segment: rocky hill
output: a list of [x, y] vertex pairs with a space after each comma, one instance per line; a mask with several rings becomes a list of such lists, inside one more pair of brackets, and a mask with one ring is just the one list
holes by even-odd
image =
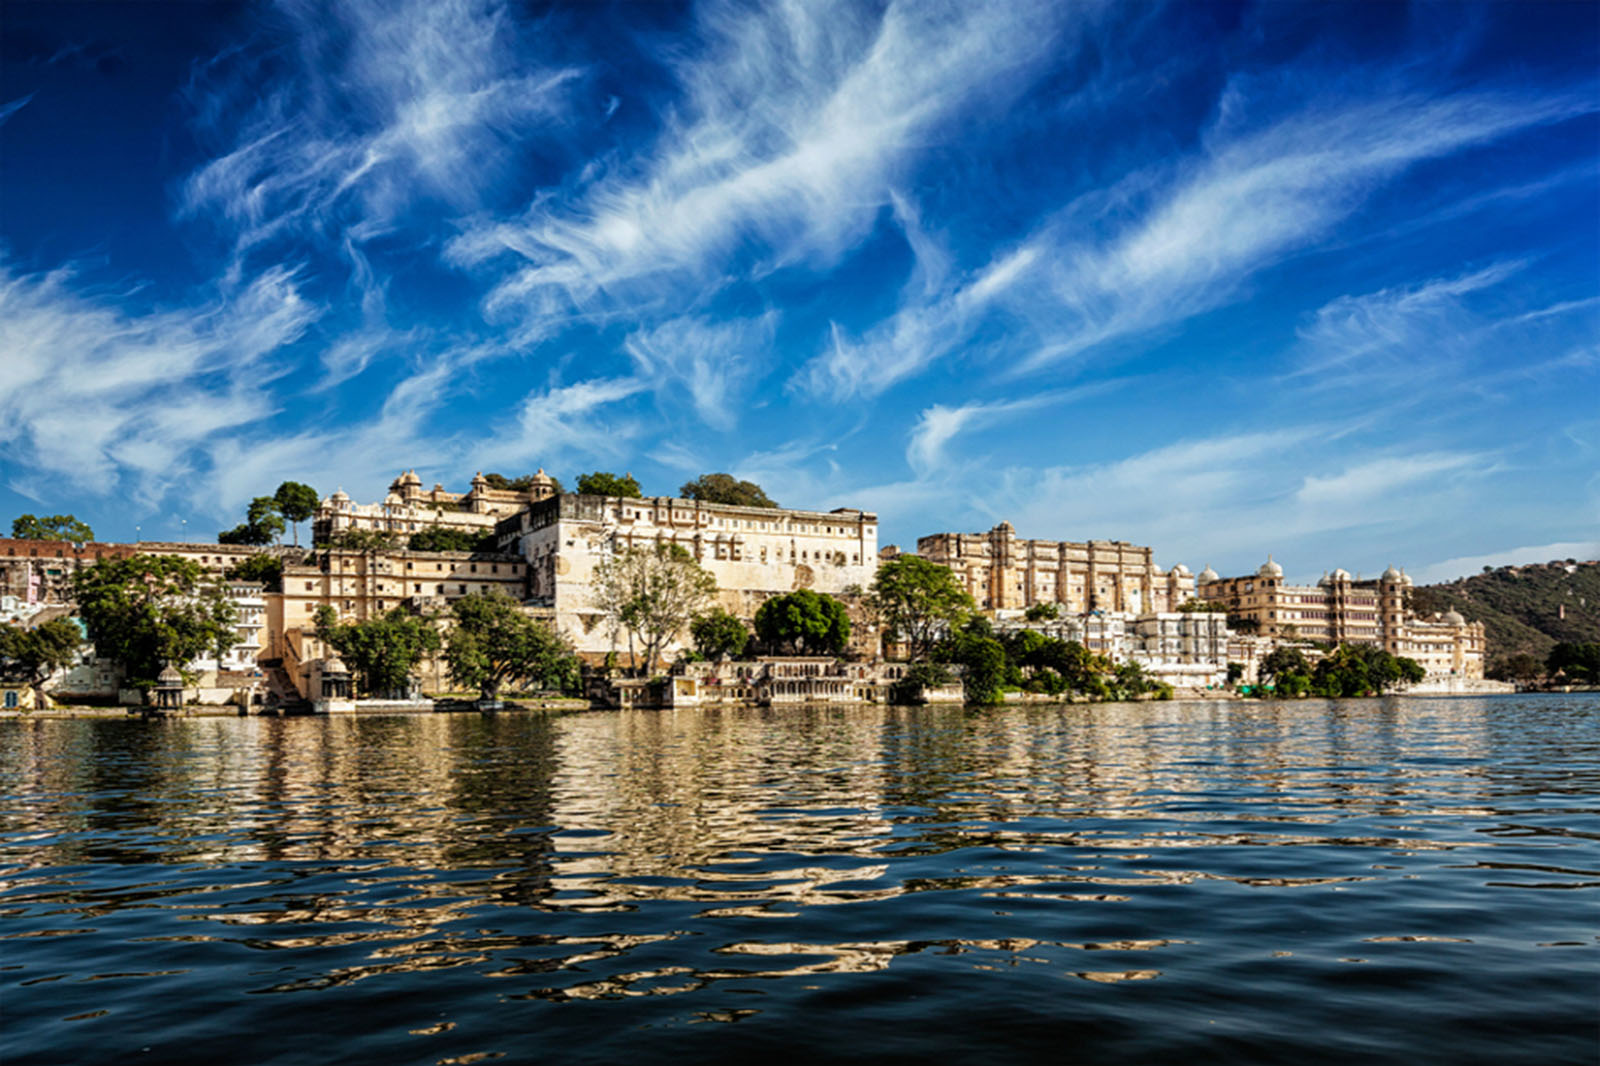
[[1411, 605], [1422, 616], [1454, 609], [1470, 620], [1485, 623], [1489, 665], [1524, 651], [1542, 661], [1556, 642], [1600, 642], [1600, 561], [1557, 560], [1549, 563], [1502, 567], [1448, 583], [1414, 588]]

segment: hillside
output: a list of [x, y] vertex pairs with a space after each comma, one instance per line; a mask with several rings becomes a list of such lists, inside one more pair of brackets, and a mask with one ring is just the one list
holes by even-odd
[[1415, 587], [1411, 604], [1420, 616], [1455, 609], [1470, 621], [1482, 621], [1485, 625], [1490, 665], [1523, 651], [1543, 660], [1556, 642], [1600, 642], [1600, 561], [1556, 561], [1550, 563], [1503, 567], [1444, 584]]

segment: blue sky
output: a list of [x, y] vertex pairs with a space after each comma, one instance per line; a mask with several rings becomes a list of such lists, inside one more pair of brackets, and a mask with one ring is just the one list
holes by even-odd
[[474, 470], [632, 471], [652, 494], [714, 469], [757, 480], [785, 506], [876, 509], [886, 543], [1011, 520], [1024, 536], [1151, 543], [1160, 561], [1241, 573], [1272, 552], [1294, 577], [1404, 565], [1426, 580], [1507, 561], [1600, 555], [1600, 40], [1593, 5], [882, 3], [527, 4], [464, 0], [287, 0], [249, 5], [8, 3], [0, 69], [0, 513], [74, 511], [106, 539], [202, 536], [239, 522], [244, 502], [288, 477], [374, 500], [401, 467], [461, 489]]

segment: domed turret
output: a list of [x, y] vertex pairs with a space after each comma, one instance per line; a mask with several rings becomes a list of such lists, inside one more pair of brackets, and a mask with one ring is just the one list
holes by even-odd
[[1220, 580], [1220, 576], [1208, 563], [1197, 578], [1197, 582], [1202, 584], [1214, 582]]
[[1385, 583], [1400, 583], [1402, 580], [1402, 574], [1392, 564], [1382, 573], [1381, 580]]
[[1170, 572], [1173, 577], [1185, 577], [1190, 576], [1191, 572], [1183, 563], [1178, 563], [1173, 565]]
[[1336, 568], [1330, 576], [1330, 581], [1335, 582], [1348, 582], [1352, 579], [1349, 572], [1342, 568]]
[[402, 484], [414, 485], [421, 486], [421, 480], [414, 469], [406, 471], [401, 478]]
[[1282, 578], [1284, 572], [1281, 566], [1274, 561], [1270, 554], [1268, 560], [1258, 569], [1258, 576], [1265, 578]]
[[470, 482], [474, 489], [487, 488], [487, 480], [482, 472], [478, 470]]
[[1442, 620], [1445, 624], [1459, 626], [1467, 624], [1464, 618], [1459, 612], [1452, 609], [1448, 611], [1443, 615]]

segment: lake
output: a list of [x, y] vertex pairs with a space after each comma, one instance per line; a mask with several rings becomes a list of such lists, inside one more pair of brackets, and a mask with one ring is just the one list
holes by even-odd
[[0, 725], [0, 1056], [5, 1063], [379, 1063], [751, 1061], [1019, 1063], [1586, 1063], [1600, 1055], [1600, 696], [1576, 695], [1258, 703], [1186, 702], [1002, 708], [854, 708], [367, 717], [356, 719], [5, 720]]

